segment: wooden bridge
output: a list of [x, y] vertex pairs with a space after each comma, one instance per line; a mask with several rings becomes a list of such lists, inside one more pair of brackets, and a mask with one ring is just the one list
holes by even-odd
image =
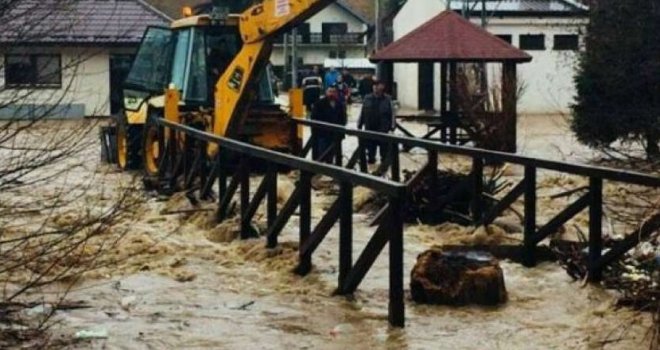
[[[589, 280], [598, 282], [605, 267], [615, 261], [660, 227], [660, 220], [651, 220], [642, 224], [639, 229], [614, 245], [603, 255], [602, 221], [603, 211], [603, 181], [611, 181], [660, 189], [660, 177], [613, 169], [545, 160], [504, 153], [443, 144], [431, 141], [358, 130], [306, 120], [292, 120], [292, 128], [327, 130], [337, 135], [333, 147], [321, 157], [333, 160], [331, 164], [306, 159], [312, 140], [308, 141], [299, 156], [280, 153], [218, 136], [193, 128], [161, 119], [159, 123], [165, 130], [176, 131], [162, 133], [159, 183], [173, 189], [180, 180], [191, 201], [209, 199], [214, 187], [218, 189], [217, 220], [224, 220], [234, 196], [240, 192], [241, 238], [247, 239], [255, 236], [251, 223], [260, 205], [266, 202], [267, 216], [266, 246], [272, 248], [278, 245], [278, 237], [295, 212], [299, 210], [299, 260], [294, 272], [304, 275], [311, 271], [313, 254], [335, 224], [339, 223], [339, 270], [337, 294], [348, 295], [355, 292], [380, 253], [389, 243], [389, 321], [392, 326], [403, 327], [405, 322], [404, 301], [404, 227], [402, 209], [409, 192], [424, 177], [437, 184], [437, 169], [442, 155], [451, 154], [472, 158], [472, 168], [469, 178], [449, 193], [449, 200], [465, 187], [473, 193], [469, 212], [474, 225], [486, 225], [491, 223], [522, 196], [524, 200], [524, 265], [532, 267], [536, 262], [536, 246], [583, 210], [589, 210], [589, 247], [588, 258]], [[542, 226], [537, 224], [537, 174], [540, 169], [589, 178], [588, 190], [581, 197]], [[354, 262], [353, 255], [353, 188], [360, 185], [387, 197], [387, 204], [367, 245]], [[483, 175], [485, 164], [514, 164], [524, 168], [524, 177], [495, 205], [486, 211]], [[317, 224], [312, 227], [311, 212], [311, 180], [314, 175], [325, 175], [339, 184], [339, 195]], [[367, 173], [365, 150], [361, 143], [344, 164], [343, 147], [348, 137], [381, 142], [389, 145], [388, 160], [377, 173], [388, 177]], [[424, 149], [428, 161], [411, 181], [401, 182], [400, 149]], [[278, 169], [284, 168], [298, 170], [298, 182], [283, 207], [277, 208], [277, 185]], [[258, 170], [250, 168], [256, 159], [265, 166], [265, 176], [255, 191], [250, 190], [250, 175]], [[209, 143], [217, 144], [220, 151], [214, 159], [209, 159], [206, 150]], [[185, 133], [185, 143], [178, 139]]]

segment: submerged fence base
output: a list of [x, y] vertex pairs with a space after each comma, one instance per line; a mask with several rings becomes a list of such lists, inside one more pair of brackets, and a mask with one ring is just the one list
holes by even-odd
[[[311, 272], [313, 254], [335, 225], [339, 225], [339, 270], [337, 295], [349, 295], [356, 291], [366, 274], [389, 242], [389, 321], [392, 326], [403, 327], [405, 322], [404, 300], [403, 241], [403, 223], [400, 206], [406, 195], [406, 185], [333, 165], [308, 160], [264, 149], [247, 144], [219, 137], [187, 126], [160, 120], [162, 126], [176, 132], [169, 132], [169, 139], [163, 140], [163, 157], [160, 161], [158, 182], [172, 186], [184, 179], [184, 189], [192, 200], [208, 197], [217, 183], [218, 197], [217, 221], [222, 221], [227, 218], [233, 198], [239, 193], [240, 235], [243, 239], [255, 237], [252, 222], [259, 207], [265, 203], [266, 207], [268, 228], [265, 234], [268, 248], [277, 247], [279, 236], [295, 212], [299, 212], [299, 259], [294, 271], [302, 276]], [[390, 209], [388, 217], [377, 229], [359, 257], [353, 263], [353, 190], [355, 186], [362, 186], [387, 196]], [[317, 224], [312, 226], [311, 180], [313, 175], [325, 175], [339, 183], [339, 195]], [[297, 170], [299, 175], [294, 189], [283, 206], [278, 211], [277, 200], [277, 169], [282, 166]], [[266, 173], [254, 192], [250, 192], [250, 165], [256, 160], [266, 165]], [[215, 143], [223, 151], [209, 161], [205, 151], [209, 143]], [[179, 145], [177, 136], [186, 134], [186, 148], [181, 153], [173, 152], [173, 145]], [[239, 160], [232, 173], [228, 174], [229, 164], [223, 160], [230, 154]]]
[[[322, 160], [332, 160], [333, 164], [307, 160], [306, 156], [312, 147], [312, 140], [305, 146], [301, 157], [280, 153], [218, 136], [187, 126], [160, 119], [156, 122], [169, 132], [161, 133], [158, 183], [168, 188], [186, 191], [190, 200], [208, 199], [217, 185], [218, 198], [217, 221], [226, 219], [235, 195], [239, 194], [241, 238], [256, 237], [253, 221], [258, 208], [265, 203], [267, 215], [266, 247], [277, 247], [280, 234], [297, 210], [299, 214], [299, 257], [295, 272], [302, 275], [310, 273], [314, 253], [334, 226], [339, 225], [339, 264], [337, 294], [348, 295], [355, 292], [385, 246], [389, 245], [389, 297], [388, 318], [392, 326], [403, 327], [405, 323], [404, 282], [404, 240], [403, 207], [411, 188], [425, 181], [432, 184], [438, 184], [437, 172], [441, 154], [453, 154], [472, 158], [471, 174], [446, 197], [448, 205], [453, 194], [469, 189], [472, 194], [470, 217], [474, 225], [489, 225], [522, 196], [524, 200], [524, 222], [523, 263], [528, 266], [535, 266], [537, 245], [584, 209], [589, 211], [589, 277], [591, 281], [599, 281], [606, 266], [621, 257], [644, 237], [660, 227], [660, 219], [650, 220], [606, 253], [602, 253], [603, 180], [607, 180], [656, 188], [660, 187], [660, 178], [626, 171], [543, 160], [504, 153], [454, 146], [423, 140], [358, 130], [306, 120], [292, 120], [293, 125], [323, 130], [337, 135], [333, 146], [321, 155]], [[537, 169], [545, 169], [589, 178], [587, 192], [544, 225], [537, 227]], [[364, 249], [353, 261], [353, 194], [355, 186], [363, 186], [387, 198], [387, 202], [375, 220], [375, 230]], [[495, 204], [486, 211], [483, 180], [485, 164], [516, 164], [524, 167], [524, 178]], [[314, 175], [326, 175], [339, 185], [339, 194], [316, 225], [312, 224], [311, 180]], [[427, 163], [413, 178], [402, 184], [399, 157], [401, 149], [423, 148], [427, 153]], [[277, 169], [283, 167], [298, 171], [298, 178], [294, 189], [282, 207], [277, 207]], [[367, 172], [364, 140], [389, 145], [387, 159], [374, 175]], [[256, 161], [265, 166], [265, 174], [254, 192], [250, 188], [250, 175], [256, 172], [250, 166]], [[359, 145], [344, 164], [342, 144], [348, 135], [359, 138]], [[206, 152], [208, 144], [216, 144], [221, 151], [213, 159], [209, 159]], [[226, 162], [230, 154], [237, 162]]]

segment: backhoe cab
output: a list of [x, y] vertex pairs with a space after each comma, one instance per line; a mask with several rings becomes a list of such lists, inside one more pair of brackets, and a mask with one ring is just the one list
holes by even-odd
[[[152, 120], [165, 117], [165, 93], [168, 88], [178, 91], [179, 99], [177, 115], [180, 122], [212, 132], [214, 121], [217, 96], [223, 94], [222, 88], [216, 93], [217, 82], [240, 50], [243, 44], [239, 35], [238, 16], [229, 14], [220, 24], [207, 15], [185, 17], [172, 23], [171, 28], [149, 27], [145, 33], [132, 67], [124, 85], [124, 112], [117, 116], [117, 162], [122, 169], [136, 169], [143, 167], [147, 175], [153, 176], [157, 175], [160, 152], [159, 143], [162, 139], [161, 130]], [[224, 136], [238, 139], [268, 148], [291, 152], [299, 142], [288, 121], [288, 115], [275, 103], [270, 66], [259, 71], [255, 86], [251, 87], [247, 115], [241, 119], [240, 125], [234, 125]]]

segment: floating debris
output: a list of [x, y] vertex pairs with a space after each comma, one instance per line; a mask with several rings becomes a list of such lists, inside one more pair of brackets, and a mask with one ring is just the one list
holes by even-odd
[[82, 330], [75, 333], [74, 338], [77, 339], [107, 339], [108, 337], [108, 331], [105, 329], [94, 329], [92, 330]]

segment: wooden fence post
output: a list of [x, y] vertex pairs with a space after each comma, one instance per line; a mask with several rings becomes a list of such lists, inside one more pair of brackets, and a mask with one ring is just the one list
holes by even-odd
[[340, 198], [341, 204], [339, 242], [339, 263], [338, 290], [343, 290], [345, 281], [352, 266], [352, 244], [353, 234], [352, 230], [353, 200], [353, 188], [351, 182], [340, 182]]
[[523, 264], [528, 267], [532, 267], [536, 265], [536, 260], [535, 253], [536, 245], [534, 242], [534, 237], [536, 233], [536, 168], [528, 165], [529, 166], [525, 166], [525, 175], [524, 216], [524, 251]]
[[476, 224], [480, 223], [483, 217], [483, 173], [484, 163], [482, 158], [475, 157], [473, 158], [472, 173], [472, 179], [473, 183], [472, 190], [472, 197], [471, 209], [473, 222]]
[[391, 161], [391, 172], [392, 180], [396, 182], [400, 182], [400, 162], [399, 155], [400, 157], [399, 144], [396, 142], [391, 142], [388, 147], [388, 151]]
[[591, 177], [589, 187], [590, 206], [589, 207], [589, 280], [592, 282], [600, 282], [602, 278], [602, 269], [597, 267], [597, 263], [602, 255], [602, 248], [603, 244], [602, 239], [602, 223], [603, 205], [602, 200], [603, 180], [599, 178]]
[[269, 163], [267, 167], [268, 186], [267, 205], [267, 224], [269, 228], [273, 226], [277, 215], [277, 166], [273, 163]]
[[300, 187], [300, 204], [299, 211], [300, 215], [299, 244], [299, 255], [300, 263], [299, 265], [300, 269], [296, 272], [301, 275], [305, 275], [308, 274], [312, 266], [312, 262], [311, 255], [303, 251], [304, 244], [310, 236], [311, 232], [311, 182], [312, 174], [305, 171], [300, 171], [300, 177], [298, 186]]
[[391, 197], [389, 202], [390, 208], [389, 223], [390, 221], [389, 258], [389, 299], [388, 316], [390, 325], [394, 327], [405, 327], [404, 281], [404, 262], [403, 251], [404, 247], [403, 234], [402, 198], [395, 197]]
[[240, 197], [241, 229], [240, 233], [241, 239], [246, 239], [250, 238], [250, 223], [247, 219], [247, 211], [250, 205], [250, 188], [249, 165], [249, 160], [247, 156], [242, 156], [241, 161], [242, 165], [239, 174], [237, 174], [240, 178]]

